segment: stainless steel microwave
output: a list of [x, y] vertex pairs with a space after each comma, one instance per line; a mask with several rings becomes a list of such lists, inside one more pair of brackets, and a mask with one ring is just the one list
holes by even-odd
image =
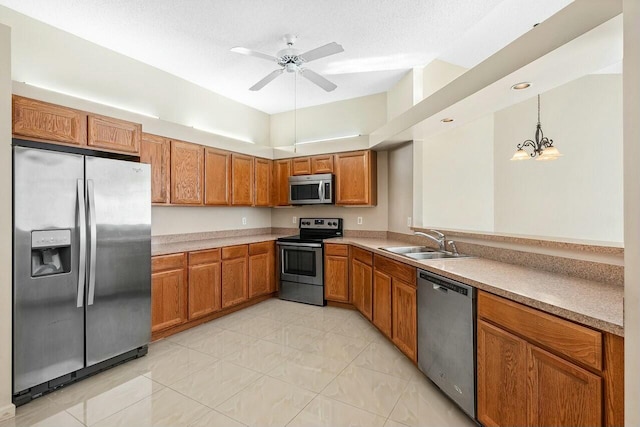
[[293, 205], [320, 204], [334, 204], [334, 179], [332, 174], [317, 174], [315, 175], [302, 175], [289, 177], [289, 203]]

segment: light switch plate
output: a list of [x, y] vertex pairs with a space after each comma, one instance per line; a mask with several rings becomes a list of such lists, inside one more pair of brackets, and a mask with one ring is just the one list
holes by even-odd
[[295, 216], [292, 217], [292, 222], [293, 224], [297, 224], [297, 217]]
[[412, 223], [412, 219], [411, 217], [407, 217], [407, 227], [411, 227]]
[[246, 217], [242, 217], [242, 225], [247, 225], [247, 219]]
[[357, 217], [357, 223], [358, 225], [362, 225], [363, 223], [363, 218], [361, 217]]

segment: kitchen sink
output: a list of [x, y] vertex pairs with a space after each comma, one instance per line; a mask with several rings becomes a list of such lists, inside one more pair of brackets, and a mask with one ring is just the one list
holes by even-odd
[[406, 255], [408, 254], [421, 253], [438, 253], [433, 249], [428, 247], [422, 246], [404, 246], [400, 247], [395, 247], [379, 248], [396, 254]]
[[413, 259], [420, 260], [438, 259], [447, 258], [466, 258], [466, 255], [455, 254], [450, 252], [443, 252], [424, 246], [401, 246], [399, 247], [382, 247], [380, 249]]

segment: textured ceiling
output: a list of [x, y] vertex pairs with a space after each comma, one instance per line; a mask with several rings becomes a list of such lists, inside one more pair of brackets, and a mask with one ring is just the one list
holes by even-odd
[[[183, 0], [0, 0], [0, 4], [123, 54], [173, 74], [235, 100], [269, 113], [277, 112], [382, 92], [388, 90], [412, 67], [424, 65], [437, 58], [468, 67], [476, 64], [567, 4], [570, 0], [309, 0]], [[236, 45], [273, 55], [285, 46], [281, 38], [286, 32], [299, 35], [295, 47], [303, 52], [333, 41], [340, 43], [346, 52], [309, 63], [307, 67], [324, 75], [339, 86], [334, 92], [327, 93], [304, 79], [285, 73], [257, 93], [247, 89], [278, 66], [263, 60], [244, 56], [228, 51]]]

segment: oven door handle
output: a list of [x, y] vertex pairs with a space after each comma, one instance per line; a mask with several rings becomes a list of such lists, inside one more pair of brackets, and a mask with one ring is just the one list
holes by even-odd
[[276, 242], [277, 245], [280, 246], [286, 247], [287, 246], [298, 248], [321, 248], [323, 244], [319, 243], [305, 243], [285, 242]]

